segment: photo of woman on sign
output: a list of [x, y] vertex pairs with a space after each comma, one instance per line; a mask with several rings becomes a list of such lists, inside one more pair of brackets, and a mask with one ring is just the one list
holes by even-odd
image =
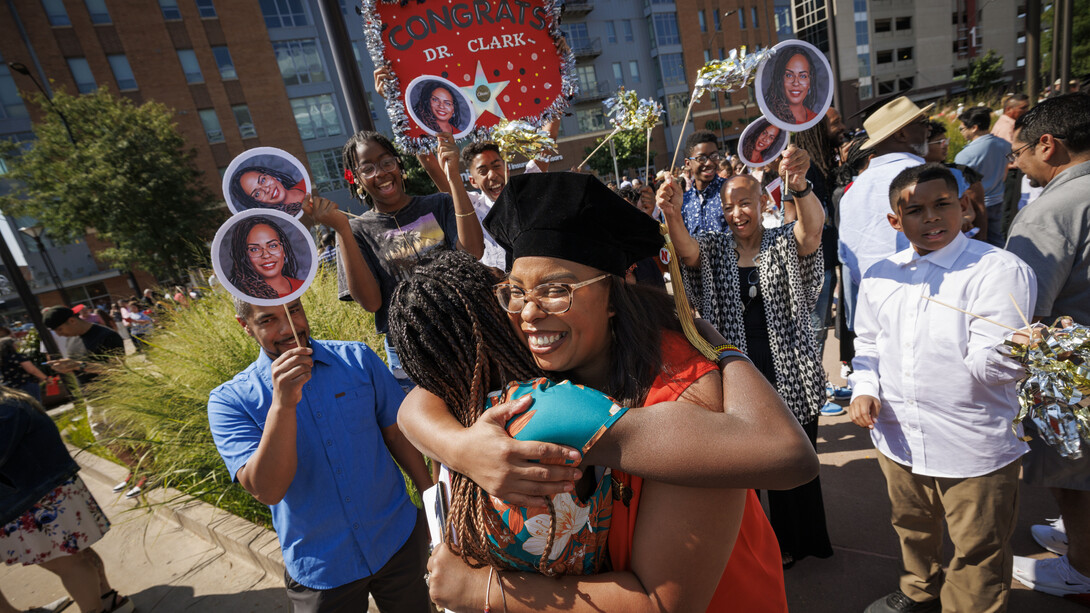
[[407, 89], [407, 95], [409, 114], [419, 127], [429, 134], [450, 133], [459, 139], [471, 129], [475, 120], [471, 105], [459, 88], [444, 79], [429, 75], [425, 75], [413, 80]]
[[771, 123], [784, 130], [795, 132], [804, 130], [816, 124], [824, 116], [832, 98], [831, 69], [823, 54], [810, 44], [793, 40], [777, 45], [774, 60], [761, 65], [757, 77], [758, 104], [764, 115]]
[[743, 133], [740, 140], [741, 144], [739, 153], [743, 163], [748, 166], [755, 167], [765, 166], [782, 152], [786, 144], [786, 133], [776, 126], [769, 123], [767, 119], [761, 117], [750, 124]]
[[232, 295], [252, 304], [267, 306], [288, 302], [302, 294], [313, 278], [317, 267], [317, 256], [312, 237], [298, 220], [278, 211], [251, 210], [231, 217], [218, 231], [212, 247], [213, 261], [217, 276]]
[[260, 147], [245, 151], [234, 159], [225, 171], [222, 186], [224, 195], [230, 209], [235, 213], [253, 209], [279, 210], [297, 218], [301, 213], [303, 199], [310, 190], [310, 181], [304, 166], [292, 155], [279, 149], [270, 147]]

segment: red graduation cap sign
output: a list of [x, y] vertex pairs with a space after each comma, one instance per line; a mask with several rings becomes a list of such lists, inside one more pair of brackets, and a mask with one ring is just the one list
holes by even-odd
[[562, 36], [557, 27], [558, 3], [548, 0], [440, 0], [402, 2], [398, 0], [363, 0], [364, 31], [374, 65], [389, 67], [393, 77], [386, 90], [386, 106], [399, 144], [413, 154], [434, 149], [434, 134], [449, 131], [459, 138], [472, 135], [483, 137], [501, 120], [525, 120], [536, 125], [559, 115], [577, 89], [573, 57], [569, 50], [562, 58], [556, 47]]

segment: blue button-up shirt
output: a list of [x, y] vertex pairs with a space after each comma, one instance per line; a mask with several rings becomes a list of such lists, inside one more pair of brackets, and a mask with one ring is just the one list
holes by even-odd
[[[313, 589], [331, 589], [374, 574], [406, 543], [416, 523], [417, 511], [406, 494], [405, 483], [384, 442], [380, 429], [396, 425], [397, 410], [405, 394], [379, 357], [363, 343], [312, 340], [314, 367], [297, 406], [297, 470], [282, 501], [270, 507], [288, 573], [300, 584]], [[256, 361], [236, 376], [211, 392], [208, 406], [209, 420], [215, 444], [233, 478], [258, 448], [272, 399], [271, 360], [263, 351]]]
[[729, 228], [723, 213], [720, 193], [725, 179], [717, 176], [702, 190], [698, 190], [694, 187], [684, 193], [681, 212], [684, 224], [689, 232], [693, 236], [707, 232], [728, 232]]

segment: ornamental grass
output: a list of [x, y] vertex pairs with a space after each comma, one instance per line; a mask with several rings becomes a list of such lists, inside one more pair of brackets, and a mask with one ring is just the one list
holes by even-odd
[[[166, 311], [157, 317], [157, 330], [147, 338], [146, 352], [128, 356], [120, 366], [97, 380], [88, 391], [90, 405], [104, 412], [110, 429], [95, 445], [126, 448], [139, 463], [135, 474], [200, 499], [249, 520], [271, 527], [269, 509], [232, 481], [213, 443], [206, 414], [209, 392], [245, 368], [258, 356], [259, 348], [238, 323], [230, 296], [225, 290], [202, 288], [205, 297], [192, 302], [189, 307]], [[314, 339], [363, 341], [384, 357], [382, 336], [375, 331], [373, 315], [351, 302], [338, 301], [335, 272], [320, 272], [302, 299]]]

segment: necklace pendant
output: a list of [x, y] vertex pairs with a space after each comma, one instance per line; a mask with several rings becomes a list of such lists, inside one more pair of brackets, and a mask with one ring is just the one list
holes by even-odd
[[757, 286], [753, 285], [751, 285], [748, 292], [750, 298], [753, 299], [757, 296], [758, 291]]

